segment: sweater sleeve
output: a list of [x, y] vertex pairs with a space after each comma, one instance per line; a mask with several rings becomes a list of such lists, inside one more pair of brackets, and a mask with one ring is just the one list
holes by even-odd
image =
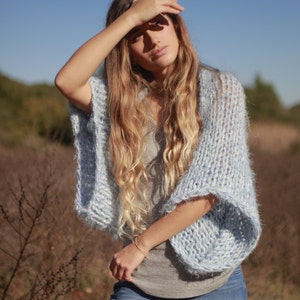
[[190, 273], [196, 274], [208, 272], [220, 272], [235, 266], [242, 262], [256, 246], [261, 230], [254, 186], [254, 177], [251, 170], [247, 140], [247, 129], [248, 121], [243, 88], [236, 78], [232, 74], [222, 73], [213, 75], [208, 71], [202, 71], [200, 109], [203, 122], [203, 128], [198, 147], [195, 153], [194, 158], [189, 169], [183, 177], [164, 207], [164, 212], [171, 212], [181, 201], [187, 201], [192, 198], [212, 194], [216, 196], [219, 200], [212, 210], [192, 225], [170, 239], [171, 244], [175, 250], [179, 259]]
[[75, 208], [79, 215], [84, 218], [88, 224], [99, 227], [101, 230], [110, 232], [116, 238], [116, 217], [116, 200], [118, 191], [112, 175], [110, 171], [110, 161], [108, 148], [109, 126], [109, 119], [107, 111], [107, 93], [105, 84], [101, 79], [93, 77], [89, 80], [92, 91], [92, 105], [93, 111], [91, 117], [70, 103], [71, 122], [74, 136], [74, 143], [76, 152], [77, 166], [77, 189], [75, 201]]

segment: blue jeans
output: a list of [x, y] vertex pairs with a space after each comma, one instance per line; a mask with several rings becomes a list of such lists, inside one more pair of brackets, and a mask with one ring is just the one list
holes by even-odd
[[[186, 300], [247, 300], [247, 292], [245, 283], [241, 267], [239, 265], [236, 269], [225, 284], [219, 288], [207, 294], [196, 297], [190, 298], [186, 298]], [[129, 282], [117, 282], [114, 287], [114, 293], [111, 297], [111, 300], [163, 300], [167, 298], [154, 297], [146, 294], [131, 283]]]

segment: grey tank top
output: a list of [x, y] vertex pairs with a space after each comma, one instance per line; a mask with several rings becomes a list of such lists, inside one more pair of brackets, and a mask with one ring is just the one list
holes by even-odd
[[[182, 265], [177, 260], [176, 255], [168, 241], [159, 245], [151, 250], [148, 256], [134, 272], [132, 276], [135, 285], [144, 292], [150, 295], [163, 298], [176, 299], [194, 297], [211, 292], [224, 284], [232, 273], [234, 269], [229, 270], [221, 273], [209, 273], [204, 276], [198, 277], [193, 276], [187, 273]], [[149, 200], [150, 208], [148, 221], [149, 225], [161, 217], [160, 210], [165, 201], [164, 192], [164, 188], [163, 151], [165, 147], [164, 131], [160, 128], [152, 128], [146, 136], [144, 156], [143, 158], [147, 169], [147, 173], [149, 181], [149, 187], [147, 191], [147, 197]], [[125, 244], [131, 241], [126, 240]]]

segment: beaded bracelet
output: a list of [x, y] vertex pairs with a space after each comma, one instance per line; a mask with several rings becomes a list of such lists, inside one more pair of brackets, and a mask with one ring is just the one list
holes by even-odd
[[139, 252], [145, 257], [143, 258], [147, 258], [147, 254], [149, 253], [143, 251], [139, 246], [138, 244], [137, 237], [135, 237], [134, 240], [134, 244]]

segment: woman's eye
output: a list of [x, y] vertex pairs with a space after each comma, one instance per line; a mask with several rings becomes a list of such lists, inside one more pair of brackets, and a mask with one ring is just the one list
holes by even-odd
[[157, 21], [154, 21], [151, 25], [155, 27], [159, 27], [162, 26], [162, 22], [159, 20], [155, 20]]
[[130, 33], [129, 38], [129, 42], [133, 43], [139, 40], [142, 36], [142, 32], [138, 31], [133, 31], [135, 32]]
[[135, 42], [141, 39], [142, 35], [141, 33], [138, 33], [132, 36], [132, 41]]

